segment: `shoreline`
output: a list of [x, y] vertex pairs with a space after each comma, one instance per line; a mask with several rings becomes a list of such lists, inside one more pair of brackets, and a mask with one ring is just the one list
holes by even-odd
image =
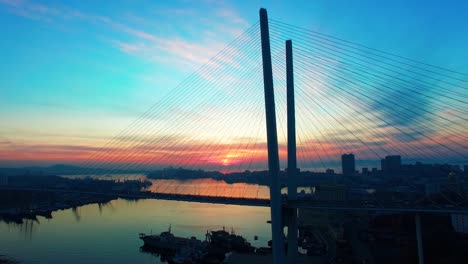
[[85, 197], [85, 200], [82, 199], [65, 204], [66, 203], [59, 203], [45, 207], [33, 209], [7, 208], [0, 209], [0, 221], [3, 221], [7, 223], [11, 223], [22, 224], [24, 220], [37, 220], [37, 216], [41, 216], [47, 219], [52, 219], [52, 213], [63, 210], [66, 210], [92, 204], [106, 204], [120, 197], [111, 198], [107, 197]]

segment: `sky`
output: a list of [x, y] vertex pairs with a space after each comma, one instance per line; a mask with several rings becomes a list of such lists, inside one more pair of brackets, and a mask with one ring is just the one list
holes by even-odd
[[[48, 1], [0, 0], [0, 166], [47, 165], [57, 163], [73, 163], [84, 160], [135, 120], [240, 35], [258, 21], [258, 8], [266, 7], [270, 18], [300, 27], [313, 30], [421, 61], [466, 73], [468, 69], [467, 3], [463, 1], [336, 1], [332, 0], [296, 1], [216, 1], [212, 0], [190, 1]], [[238, 154], [225, 153], [215, 158], [222, 164], [229, 164], [229, 158]], [[234, 139], [215, 146], [219, 148], [234, 143]], [[197, 138], [199, 145], [208, 140]]]

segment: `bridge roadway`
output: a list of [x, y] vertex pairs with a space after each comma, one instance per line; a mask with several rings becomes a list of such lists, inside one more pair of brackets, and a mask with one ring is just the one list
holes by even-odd
[[[384, 212], [407, 213], [459, 213], [468, 214], [468, 207], [464, 207], [447, 204], [424, 206], [414, 206], [409, 205], [405, 206], [401, 204], [397, 205], [382, 205], [368, 201], [353, 201], [335, 202], [314, 200], [299, 196], [296, 201], [287, 201], [287, 196], [283, 195], [283, 207], [305, 209], [325, 210], [348, 211], [363, 211]], [[88, 191], [69, 190], [48, 188], [9, 187], [4, 185], [0, 190], [21, 191], [28, 191], [74, 193], [94, 195], [110, 196], [116, 198], [139, 199], [153, 199], [191, 202], [232, 205], [251, 206], [270, 207], [270, 199], [229, 197], [192, 195], [174, 194], [146, 192], [138, 193], [108, 193]]]

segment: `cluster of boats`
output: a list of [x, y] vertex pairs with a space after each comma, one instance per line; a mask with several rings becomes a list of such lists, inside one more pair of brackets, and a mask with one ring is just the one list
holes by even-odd
[[232, 231], [228, 233], [225, 229], [216, 231], [207, 231], [205, 241], [198, 240], [194, 237], [188, 238], [178, 237], [171, 233], [171, 226], [168, 231], [163, 232], [158, 235], [147, 235], [141, 232], [140, 237], [144, 243], [141, 250], [154, 253], [159, 255], [170, 264], [196, 264], [194, 263], [209, 264], [222, 263], [226, 257], [231, 252], [254, 252], [255, 248], [241, 236], [237, 235]]

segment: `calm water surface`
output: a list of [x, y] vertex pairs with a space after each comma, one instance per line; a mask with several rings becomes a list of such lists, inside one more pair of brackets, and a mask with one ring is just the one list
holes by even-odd
[[[260, 185], [244, 183], [227, 183], [221, 180], [216, 180], [209, 178], [186, 180], [159, 180], [149, 179], [143, 174], [114, 174], [110, 175], [91, 175], [92, 178], [106, 180], [112, 179], [117, 181], [134, 180], [148, 180], [152, 182], [152, 185], [145, 190], [160, 193], [184, 194], [189, 195], [205, 195], [221, 197], [235, 197], [250, 198], [269, 199], [269, 187]], [[297, 192], [303, 192], [307, 194], [311, 194], [315, 193], [315, 187], [298, 187]], [[75, 175], [71, 176], [63, 176], [69, 178], [81, 178], [90, 177], [90, 175]], [[287, 194], [287, 188], [285, 187], [281, 189], [282, 193]]]
[[[25, 221], [24, 225], [0, 223], [0, 254], [6, 254], [25, 263], [162, 263], [158, 257], [140, 251], [140, 247], [143, 243], [138, 237], [138, 233], [159, 233], [167, 230], [170, 223], [175, 235], [185, 237], [195, 236], [199, 239], [203, 239], [207, 230], [217, 230], [225, 226], [248, 239], [255, 246], [266, 246], [271, 237], [270, 232], [270, 225], [265, 222], [269, 219], [269, 208], [228, 205], [219, 205], [171, 201], [149, 200], [130, 201], [119, 199], [104, 205], [93, 204], [80, 207], [75, 210], [70, 209], [54, 212], [52, 220], [38, 217], [38, 221]], [[263, 195], [265, 187], [260, 187], [256, 185], [225, 185], [225, 192], [230, 191], [230, 195], [234, 196], [245, 192], [255, 197], [257, 191]], [[204, 188], [208, 182], [196, 182], [185, 182], [185, 187], [178, 187], [180, 192], [198, 191]], [[176, 188], [176, 182], [164, 182], [167, 186], [163, 187], [162, 182], [158, 182], [160, 190]], [[254, 241], [254, 235], [259, 235], [259, 240]], [[209, 184], [221, 184], [215, 181]]]

